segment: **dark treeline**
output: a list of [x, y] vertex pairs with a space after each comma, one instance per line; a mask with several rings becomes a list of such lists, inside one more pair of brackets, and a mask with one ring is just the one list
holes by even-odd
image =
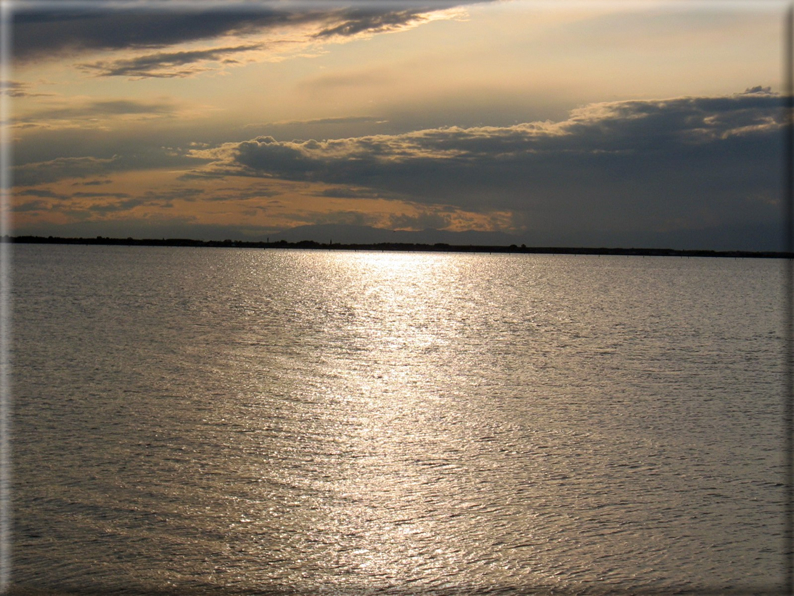
[[306, 240], [298, 242], [290, 242], [283, 240], [272, 242], [232, 240], [214, 241], [206, 241], [191, 239], [156, 239], [112, 238], [99, 236], [95, 238], [71, 238], [28, 236], [20, 236], [14, 237], [4, 236], [1, 241], [16, 243], [61, 244], [141, 246], [205, 247], [253, 248], [262, 249], [292, 249], [430, 252], [469, 252], [546, 254], [656, 256], [719, 257], [748, 258], [791, 258], [793, 253], [769, 251], [745, 251], [687, 250], [663, 248], [549, 247], [529, 247], [524, 245], [494, 246], [470, 245], [391, 243], [357, 244], [333, 243], [322, 243]]

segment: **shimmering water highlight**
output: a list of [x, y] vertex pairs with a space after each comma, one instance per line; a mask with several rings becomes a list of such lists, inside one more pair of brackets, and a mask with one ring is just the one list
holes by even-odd
[[24, 245], [14, 249], [14, 584], [21, 588], [135, 593], [287, 590], [304, 593], [521, 591], [533, 588], [585, 594], [607, 590], [774, 589], [782, 580], [782, 263], [770, 260], [298, 251]]

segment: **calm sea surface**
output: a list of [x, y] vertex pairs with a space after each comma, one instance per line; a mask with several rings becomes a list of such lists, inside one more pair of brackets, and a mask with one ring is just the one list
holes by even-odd
[[535, 589], [564, 593], [774, 590], [782, 582], [782, 342], [783, 262], [772, 260], [253, 250], [233, 249], [16, 245], [13, 250], [13, 393], [14, 525], [13, 582], [19, 589], [145, 593], [264, 592], [281, 590], [308, 594], [520, 592]]

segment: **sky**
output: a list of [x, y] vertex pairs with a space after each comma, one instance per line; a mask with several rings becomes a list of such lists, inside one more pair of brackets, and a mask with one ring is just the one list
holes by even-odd
[[260, 240], [408, 241], [549, 246], [655, 247], [757, 250], [782, 250], [782, 105], [785, 2], [766, 2], [465, 0], [208, 2], [95, 0], [16, 3], [12, 15], [12, 56], [0, 88], [12, 112], [2, 124], [12, 148], [11, 193], [4, 206], [12, 235]]

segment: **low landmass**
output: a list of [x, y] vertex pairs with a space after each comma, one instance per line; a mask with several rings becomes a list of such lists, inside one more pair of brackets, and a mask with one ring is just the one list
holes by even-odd
[[544, 247], [520, 245], [498, 246], [471, 245], [395, 243], [354, 244], [348, 243], [322, 243], [308, 240], [293, 242], [282, 240], [272, 242], [235, 240], [209, 241], [176, 238], [156, 239], [116, 238], [99, 236], [94, 238], [70, 238], [34, 236], [4, 236], [1, 241], [10, 243], [65, 244], [128, 246], [206, 247], [225, 248], [284, 249], [358, 251], [445, 252], [482, 253], [596, 255], [641, 256], [718, 257], [741, 258], [791, 258], [794, 253], [777, 251], [744, 251], [740, 250], [724, 251], [696, 249], [645, 248], [573, 247]]

